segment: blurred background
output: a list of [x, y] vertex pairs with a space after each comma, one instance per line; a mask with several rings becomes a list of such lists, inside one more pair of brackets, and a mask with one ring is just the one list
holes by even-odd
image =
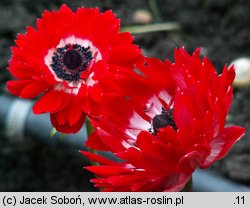
[[[149, 25], [159, 23], [174, 23], [174, 28], [166, 28], [162, 25], [158, 31], [150, 32], [145, 30], [134, 34], [136, 43], [142, 47], [145, 55], [173, 60], [173, 48], [183, 46], [190, 52], [199, 47], [203, 47], [203, 52], [215, 65], [219, 73], [224, 64], [229, 64], [236, 59], [243, 57], [250, 58], [250, 0], [188, 0], [184, 1], [168, 0], [140, 0], [132, 1], [126, 0], [56, 0], [52, 1], [46, 0], [21, 0], [17, 1], [11, 0], [0, 0], [0, 96], [6, 96], [5, 82], [12, 78], [7, 70], [8, 62], [11, 56], [10, 48], [14, 43], [17, 33], [24, 33], [27, 25], [35, 26], [36, 18], [40, 17], [45, 9], [57, 10], [64, 2], [74, 10], [79, 6], [92, 7], [99, 7], [102, 12], [110, 8], [121, 20], [121, 26], [125, 29], [134, 25]], [[10, 137], [5, 136], [4, 117], [2, 112], [2, 122], [0, 119], [0, 191], [95, 191], [89, 181], [90, 174], [83, 169], [85, 161], [78, 151], [61, 147], [57, 145], [50, 145], [34, 140], [34, 137], [42, 137], [41, 128], [29, 138], [19, 139], [17, 134]], [[234, 97], [230, 112], [227, 118], [227, 123], [231, 125], [236, 124], [246, 128], [247, 132], [244, 138], [236, 144], [226, 157], [212, 166], [210, 170], [234, 182], [250, 187], [250, 111], [250, 88], [249, 81], [235, 86]], [[248, 74], [244, 74], [243, 78], [250, 77], [250, 63], [246, 61], [243, 64]], [[30, 123], [27, 128], [33, 129], [37, 126]], [[0, 101], [0, 112], [4, 104]], [[45, 138], [45, 140], [52, 140], [55, 138]]]

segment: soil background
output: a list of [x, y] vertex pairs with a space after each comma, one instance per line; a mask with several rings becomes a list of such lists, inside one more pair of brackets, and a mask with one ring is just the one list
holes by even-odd
[[[233, 60], [240, 57], [250, 57], [250, 0], [158, 0], [138, 0], [134, 1], [124, 0], [57, 0], [51, 1], [47, 0], [0, 0], [0, 94], [6, 93], [5, 82], [12, 78], [7, 70], [8, 62], [11, 56], [10, 48], [13, 44], [17, 33], [24, 33], [27, 25], [35, 26], [36, 18], [40, 17], [43, 11], [58, 9], [64, 2], [74, 10], [79, 6], [92, 7], [99, 7], [101, 11], [112, 9], [121, 20], [121, 27], [141, 23], [138, 19], [136, 21], [135, 15], [138, 10], [146, 10], [152, 17], [151, 23], [166, 22], [177, 22], [180, 26], [180, 30], [139, 34], [135, 35], [135, 42], [143, 48], [145, 55], [172, 60], [174, 47], [184, 46], [190, 52], [199, 47], [203, 47], [203, 52], [215, 65], [219, 73], [224, 64], [228, 64]], [[84, 161], [78, 153], [74, 153], [29, 140], [21, 142], [13, 142], [0, 135], [0, 191], [95, 191], [89, 181], [90, 174], [83, 169]], [[219, 174], [250, 187], [250, 107], [250, 87], [244, 87], [234, 89], [235, 95], [227, 121], [230, 124], [235, 124], [243, 126], [247, 129], [247, 133], [241, 141], [237, 143], [226, 157], [210, 168]], [[155, 3], [155, 7], [149, 3]]]

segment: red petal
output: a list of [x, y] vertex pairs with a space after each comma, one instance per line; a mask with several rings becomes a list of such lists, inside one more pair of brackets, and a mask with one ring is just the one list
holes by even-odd
[[49, 85], [43, 81], [34, 81], [34, 82], [25, 86], [22, 90], [20, 96], [22, 98], [33, 98], [39, 95], [48, 89], [51, 86], [47, 86]]
[[96, 132], [93, 132], [89, 137], [87, 141], [86, 142], [86, 146], [87, 146], [92, 149], [104, 151], [109, 151], [109, 147], [106, 146], [102, 141]]
[[113, 165], [117, 163], [104, 157], [100, 155], [89, 152], [84, 151], [80, 151], [82, 154], [91, 160], [99, 163], [105, 165]]
[[67, 117], [65, 116], [67, 116], [64, 111], [65, 110], [61, 110], [61, 111], [54, 113], [53, 112], [53, 117], [54, 117], [58, 124], [59, 125], [63, 125], [67, 123]]
[[[75, 17], [75, 30], [77, 35], [84, 38], [92, 38], [92, 32], [95, 20], [99, 14], [99, 12], [98, 8], [81, 8], [77, 9]], [[82, 24], [84, 21], [84, 26], [82, 26]]]
[[241, 127], [236, 126], [233, 126], [225, 128], [215, 139], [214, 137], [210, 143], [211, 151], [210, 155], [206, 158], [206, 161], [202, 164], [201, 168], [205, 168], [209, 167], [212, 163], [224, 157], [228, 152], [234, 143], [240, 139], [245, 133], [245, 129]]
[[78, 95], [72, 94], [70, 95], [69, 96], [69, 100], [65, 108], [60, 111], [61, 114], [64, 114], [65, 118], [66, 118], [69, 125], [73, 125], [78, 122], [82, 115], [81, 103], [81, 99]]
[[132, 43], [133, 39], [133, 36], [128, 32], [121, 32], [123, 33], [119, 33], [115, 35], [114, 36], [111, 41], [111, 43], [113, 46], [122, 44], [128, 44]]
[[55, 114], [50, 114], [51, 121], [53, 126], [55, 127], [57, 131], [67, 134], [73, 133], [77, 133], [82, 127], [86, 117], [86, 114], [82, 114], [81, 118], [78, 121], [78, 122], [73, 125], [70, 125], [67, 121], [66, 123], [61, 125], [61, 124], [58, 123], [57, 118], [53, 115]]
[[52, 11], [54, 12], [45, 11], [42, 16], [42, 18], [37, 21], [37, 25], [39, 33], [40, 32], [44, 32], [43, 35], [47, 38], [46, 43], [50, 44], [49, 45], [48, 48], [50, 48], [54, 47], [59, 43], [60, 39], [66, 37], [70, 35], [74, 32], [74, 27], [73, 22], [74, 14], [71, 9], [64, 4], [64, 5], [61, 6], [59, 11]]
[[165, 160], [164, 154], [166, 151], [166, 150], [162, 144], [160, 143], [158, 139], [148, 132], [144, 131], [143, 131], [138, 135], [136, 143], [141, 150], [143, 152], [149, 155], [154, 158], [156, 158], [159, 160]]
[[105, 177], [117, 175], [129, 172], [132, 170], [126, 168], [115, 165], [104, 166], [100, 165], [102, 166], [89, 166], [85, 168], [90, 171], [95, 173], [97, 175], [103, 177]]
[[138, 58], [138, 54], [139, 55], [141, 50], [136, 46], [131, 44], [132, 45], [123, 45], [117, 46], [113, 48], [112, 48], [109, 59], [109, 62], [113, 64], [127, 66], [127, 67], [131, 67], [136, 64], [135, 59]]
[[160, 85], [160, 91], [165, 90], [171, 95], [173, 95], [173, 93], [175, 93], [176, 84], [174, 79], [172, 79], [171, 72], [171, 65], [168, 63], [163, 62], [160, 60], [153, 58], [146, 58], [145, 61], [147, 63], [146, 67], [144, 64], [139, 66], [138, 67], [141, 72], [149, 78], [152, 83], [150, 84], [153, 85]]
[[193, 102], [191, 97], [190, 99], [191, 93], [187, 94], [189, 93], [183, 94], [185, 93], [178, 93], [175, 98], [174, 115], [174, 119], [176, 124], [178, 128], [191, 128], [192, 121], [195, 117], [196, 119], [197, 109], [194, 107]]
[[165, 186], [165, 189], [161, 191], [170, 192], [176, 192], [181, 190], [185, 185], [188, 181], [191, 176], [191, 174], [183, 173], [178, 173], [176, 174], [172, 174], [174, 175], [167, 176], [164, 186]]
[[108, 133], [100, 128], [97, 128], [97, 131], [100, 137], [100, 138], [104, 144], [108, 147], [110, 148], [108, 149], [114, 153], [123, 151], [125, 148], [125, 141], [121, 140], [122, 139], [118, 137], [120, 136], [116, 131], [112, 132], [112, 135]]
[[50, 89], [36, 102], [33, 108], [33, 112], [36, 114], [47, 113], [52, 113], [57, 112], [64, 108], [68, 103], [70, 95], [64, 92], [65, 91], [60, 91], [52, 89]]
[[10, 93], [16, 96], [20, 96], [21, 92], [26, 85], [27, 87], [27, 85], [32, 83], [34, 81], [30, 80], [17, 80], [13, 81], [8, 81], [7, 84], [7, 88]]
[[99, 14], [95, 21], [93, 25], [94, 26], [92, 31], [93, 33], [93, 42], [99, 47], [97, 48], [103, 47], [101, 46], [109, 43], [107, 41], [112, 38], [112, 34], [115, 30], [117, 33], [120, 25], [119, 22], [121, 22], [117, 19], [115, 17], [111, 10], [109, 10], [101, 14]]
[[181, 172], [188, 173], [192, 173], [196, 168], [200, 167], [209, 153], [210, 151], [209, 147], [205, 145], [195, 145], [190, 152], [189, 152], [183, 156], [179, 162], [178, 166], [178, 170]]

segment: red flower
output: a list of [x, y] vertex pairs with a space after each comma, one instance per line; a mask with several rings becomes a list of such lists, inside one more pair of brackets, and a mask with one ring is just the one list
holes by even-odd
[[[234, 69], [225, 67], [221, 75], [217, 75], [214, 66], [205, 58], [200, 61], [198, 48], [191, 57], [183, 48], [175, 51], [175, 63], [163, 62], [156, 59], [146, 59], [147, 64], [138, 67], [145, 77], [143, 85], [138, 84], [137, 90], [145, 94], [145, 85], [146, 81], [153, 90], [154, 94], [150, 89], [143, 108], [132, 101], [119, 96], [105, 96], [102, 104], [103, 108], [102, 116], [92, 122], [96, 128], [96, 132], [92, 134], [87, 143], [89, 147], [99, 150], [112, 152], [121, 160], [117, 162], [91, 153], [83, 153], [91, 159], [99, 162], [100, 166], [86, 167], [99, 177], [92, 180], [96, 187], [104, 188], [103, 191], [178, 191], [182, 189], [196, 168], [206, 168], [226, 154], [234, 143], [243, 136], [245, 130], [237, 126], [225, 127], [225, 121], [232, 98], [232, 85], [235, 75]], [[121, 84], [127, 82], [123, 80]]]
[[[107, 83], [112, 81], [114, 74], [110, 72], [118, 67], [131, 68], [141, 57], [140, 50], [136, 45], [132, 44], [132, 36], [128, 33], [119, 33], [120, 22], [110, 10], [101, 14], [97, 8], [79, 8], [74, 14], [66, 5], [62, 5], [60, 10], [51, 12], [45, 11], [41, 19], [37, 19], [37, 30], [31, 27], [27, 27], [27, 33], [18, 35], [16, 42], [16, 46], [12, 48], [12, 56], [10, 63], [9, 70], [16, 79], [15, 81], [9, 81], [7, 85], [9, 92], [22, 98], [33, 98], [42, 95], [34, 106], [33, 110], [35, 114], [46, 113], [50, 113], [53, 126], [59, 131], [66, 133], [77, 132], [81, 127], [89, 110], [88, 96], [96, 100], [104, 89], [102, 86], [107, 86]], [[113, 86], [110, 82], [109, 86]]]

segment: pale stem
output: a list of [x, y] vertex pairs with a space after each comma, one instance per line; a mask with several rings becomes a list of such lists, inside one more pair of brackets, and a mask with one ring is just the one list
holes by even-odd
[[178, 30], [180, 29], [180, 25], [178, 23], [174, 22], [170, 22], [166, 23], [159, 23], [143, 25], [140, 25], [126, 26], [122, 28], [121, 29], [122, 32], [131, 32], [133, 34], [139, 34], [151, 32], [168, 31]]

